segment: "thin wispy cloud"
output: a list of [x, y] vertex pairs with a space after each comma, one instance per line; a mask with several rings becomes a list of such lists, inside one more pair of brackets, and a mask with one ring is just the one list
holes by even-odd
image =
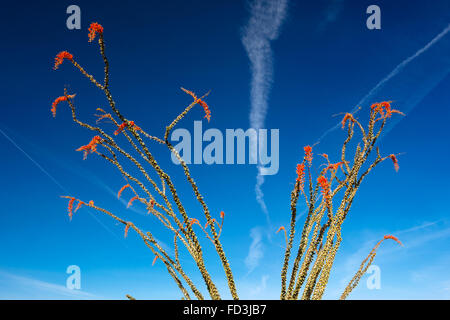
[[263, 275], [261, 278], [260, 284], [257, 285], [250, 289], [250, 296], [253, 300], [254, 299], [263, 294], [264, 294], [267, 287], [267, 282], [269, 278], [269, 275]]
[[263, 233], [261, 227], [255, 227], [250, 230], [250, 237], [252, 240], [249, 250], [248, 254], [245, 260], [245, 264], [248, 270], [248, 274], [252, 272], [258, 266], [260, 261], [264, 257], [263, 246]]
[[[394, 245], [388, 248], [382, 248], [377, 255], [377, 259], [379, 262], [380, 257], [404, 250], [411, 250], [417, 247], [423, 246], [429, 242], [450, 237], [450, 229], [445, 219], [442, 219], [431, 222], [424, 222], [415, 226], [393, 232], [394, 235], [399, 237], [405, 247]], [[375, 238], [361, 243], [359, 249], [351, 254], [346, 261], [344, 265], [349, 279], [353, 275], [354, 269], [369, 252], [376, 242], [377, 243], [380, 239], [378, 238]]]
[[[250, 17], [248, 23], [243, 30], [242, 41], [250, 61], [251, 65], [251, 87], [250, 98], [251, 102], [250, 119], [250, 126], [257, 130], [263, 128], [264, 126], [268, 108], [268, 99], [271, 86], [273, 79], [273, 58], [271, 45], [271, 41], [275, 40], [279, 36], [280, 28], [286, 16], [288, 3], [288, 0], [254, 0], [250, 6]], [[264, 176], [261, 174], [262, 166], [258, 164], [258, 171], [256, 184], [255, 188], [256, 198], [266, 216], [268, 223], [270, 224], [269, 214], [264, 200], [264, 196], [261, 187], [264, 182]], [[256, 153], [251, 155], [251, 157], [257, 157]], [[254, 145], [257, 141], [249, 141]], [[266, 143], [264, 140], [259, 143]]]
[[[447, 36], [450, 31], [450, 24], [424, 46], [408, 57], [401, 62], [360, 100], [353, 109], [351, 113], [356, 113], [361, 106], [375, 102], [378, 97], [380, 99], [388, 97], [394, 99], [396, 104], [396, 108], [405, 113], [410, 111], [434, 88], [450, 73], [450, 49]], [[338, 123], [323, 133], [319, 140], [321, 140], [330, 133], [339, 128], [342, 124]], [[389, 127], [385, 129], [383, 134], [386, 135], [399, 120], [395, 120]], [[419, 58], [430, 52], [423, 60]], [[404, 77], [398, 78], [404, 73]]]
[[24, 290], [30, 292], [30, 296], [26, 298], [31, 299], [35, 298], [39, 299], [44, 296], [49, 296], [53, 299], [65, 299], [69, 298], [82, 299], [99, 299], [100, 297], [90, 293], [80, 290], [69, 289], [65, 286], [44, 281], [11, 273], [6, 271], [0, 270], [0, 281], [3, 286], [7, 286], [13, 288], [12, 290]]
[[[67, 195], [71, 194], [68, 189], [64, 186], [52, 175], [34, 158], [21, 147], [18, 142], [9, 135], [4, 131], [0, 128], [0, 133], [17, 149], [28, 159], [44, 174]], [[105, 230], [116, 238], [119, 239], [117, 235], [108, 227], [98, 219], [94, 213], [93, 214], [91, 209], [87, 208], [89, 215], [105, 229]], [[35, 146], [33, 147], [39, 148], [37, 145], [30, 142], [27, 142]], [[70, 166], [67, 168], [71, 168]]]

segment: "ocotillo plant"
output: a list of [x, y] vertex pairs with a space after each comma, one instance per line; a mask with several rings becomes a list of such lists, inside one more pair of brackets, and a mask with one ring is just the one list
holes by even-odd
[[[181, 291], [184, 299], [191, 299], [192, 294], [198, 299], [205, 298], [179, 261], [180, 242], [195, 263], [211, 299], [220, 299], [221, 295], [207, 270], [203, 252], [198, 235], [194, 228], [199, 228], [216, 250], [224, 271], [232, 298], [238, 299], [233, 273], [220, 240], [225, 216], [223, 210], [217, 219], [213, 217], [186, 163], [169, 141], [169, 136], [173, 128], [198, 104], [203, 108], [207, 120], [211, 120], [211, 112], [205, 98], [208, 93], [199, 98], [194, 92], [181, 88], [194, 99], [167, 127], [162, 138], [148, 134], [141, 126], [126, 118], [117, 106], [109, 89], [109, 62], [105, 53], [104, 30], [99, 23], [91, 23], [89, 30], [89, 43], [98, 38], [99, 51], [104, 63], [104, 79], [101, 83], [85, 70], [68, 51], [63, 51], [56, 55], [54, 69], [58, 69], [65, 59], [69, 61], [104, 94], [112, 111], [111, 113], [99, 108], [95, 125], [78, 119], [74, 102], [75, 94], [69, 94], [65, 88], [64, 95], [54, 100], [51, 111], [55, 118], [58, 105], [66, 101], [71, 110], [73, 121], [96, 134], [89, 143], [76, 149], [83, 152], [84, 160], [91, 154], [97, 154], [117, 168], [128, 183], [118, 188], [118, 199], [127, 190], [133, 194], [128, 203], [129, 208], [136, 200], [145, 205], [149, 214], [153, 214], [174, 238], [174, 254], [169, 254], [155, 238], [151, 232], [144, 232], [132, 222], [124, 220], [110, 211], [96, 205], [93, 200], [85, 201], [72, 196], [62, 196], [69, 199], [68, 211], [70, 219], [84, 205], [111, 217], [124, 226], [125, 238], [131, 229], [137, 233], [155, 257], [153, 262], [160, 260]], [[323, 155], [327, 162], [316, 182], [313, 181], [310, 168], [313, 160], [312, 147], [305, 147], [305, 157], [297, 167], [297, 179], [291, 195], [291, 220], [289, 238], [283, 226], [287, 244], [282, 272], [281, 299], [298, 299], [300, 290], [304, 286], [303, 299], [320, 299], [325, 289], [336, 253], [342, 240], [340, 232], [342, 224], [349, 211], [357, 190], [365, 176], [378, 164], [389, 157], [393, 160], [396, 170], [398, 166], [396, 155], [381, 157], [378, 148], [376, 160], [361, 173], [362, 168], [380, 135], [385, 124], [392, 114], [401, 112], [392, 109], [389, 101], [372, 105], [367, 132], [352, 114], [346, 114], [342, 122], [343, 128], [348, 124], [348, 135], [343, 145], [340, 162], [330, 163], [327, 155]], [[171, 177], [158, 163], [151, 151], [150, 142], [166, 146], [180, 162], [185, 176], [197, 200], [203, 208], [205, 224], [188, 215]], [[295, 233], [297, 201], [300, 195], [304, 195], [308, 211], [288, 286], [286, 280]], [[343, 293], [341, 298], [345, 298], [356, 285], [373, 260], [380, 242], [375, 246]], [[361, 130], [363, 145], [357, 147], [352, 164], [345, 157], [347, 146], [354, 134], [355, 125]], [[117, 128], [111, 135], [99, 126], [103, 119], [109, 119]], [[124, 135], [133, 153], [129, 152], [116, 141], [114, 136]], [[340, 192], [344, 194], [337, 209], [333, 211], [333, 202]], [[308, 173], [309, 195], [304, 190], [306, 169]], [[142, 175], [138, 177], [132, 174], [137, 169]], [[399, 241], [393, 236], [385, 236], [392, 239]], [[155, 173], [159, 181], [152, 178]], [[332, 188], [334, 182], [338, 183], [336, 187]], [[326, 212], [326, 222], [322, 222]]]
[[[394, 154], [382, 157], [377, 146], [376, 151], [376, 158], [366, 169], [364, 167], [387, 121], [394, 113], [403, 114], [399, 111], [391, 108], [391, 102], [374, 103], [370, 109], [369, 123], [366, 129], [351, 113], [346, 113], [342, 120], [342, 130], [347, 126], [347, 137], [343, 143], [338, 162], [332, 163], [326, 153], [321, 155], [325, 162], [316, 181], [312, 178], [311, 169], [313, 158], [312, 146], [304, 146], [305, 155], [302, 162], [297, 165], [297, 179], [291, 195], [291, 215], [289, 237], [283, 226], [286, 237], [286, 250], [281, 275], [281, 299], [298, 299], [301, 288], [303, 288], [302, 299], [321, 299], [328, 281], [335, 257], [342, 240], [341, 231], [342, 224], [351, 208], [357, 191], [365, 177], [370, 173], [373, 168], [386, 159], [392, 159], [396, 172], [399, 168], [397, 158]], [[297, 203], [300, 196], [304, 197], [307, 209], [307, 214], [300, 237], [300, 241], [291, 271], [291, 275], [287, 285], [287, 277], [292, 248], [295, 236], [295, 231], [297, 216]], [[354, 136], [355, 125], [361, 132], [362, 140], [357, 146], [352, 161], [348, 161], [346, 155], [347, 147]], [[361, 275], [361, 268], [355, 277], [346, 289], [342, 297], [346, 297], [354, 287], [352, 283], [357, 283]], [[308, 184], [308, 191], [305, 191], [306, 172], [307, 170]], [[372, 257], [366, 267], [361, 266], [365, 272], [373, 260]], [[378, 244], [369, 255], [374, 257]], [[398, 240], [392, 236], [386, 236], [385, 238]], [[333, 183], [338, 184], [333, 189]], [[332, 208], [337, 203], [337, 209]]]

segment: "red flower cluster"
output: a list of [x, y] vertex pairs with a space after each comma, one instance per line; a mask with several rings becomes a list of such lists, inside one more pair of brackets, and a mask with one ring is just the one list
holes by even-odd
[[392, 155], [389, 155], [389, 159], [390, 157], [393, 162], [394, 166], [394, 167], [397, 173], [399, 169], [399, 167], [398, 160], [394, 154], [390, 154]]
[[58, 53], [55, 58], [54, 70], [58, 69], [59, 66], [63, 63], [64, 59], [73, 60], [73, 55], [66, 51], [61, 51], [63, 52]]
[[401, 241], [400, 242], [398, 238], [392, 235], [385, 235], [383, 239], [383, 240], [390, 239], [391, 239], [395, 241], [401, 245], [403, 246], [402, 242]]
[[296, 171], [297, 175], [297, 179], [295, 179], [299, 182], [300, 188], [300, 189], [303, 193], [304, 189], [304, 185], [305, 179], [304, 180], [305, 174], [305, 167], [304, 163], [300, 163], [302, 164], [297, 164], [297, 168]]
[[68, 214], [71, 221], [73, 214], [73, 206], [76, 199], [72, 197], [71, 197], [68, 204]]
[[128, 122], [123, 122], [114, 133], [114, 135], [118, 135], [119, 134], [127, 127], [132, 127], [136, 130], [141, 130], [141, 128], [136, 125], [135, 125], [134, 121], [130, 121], [127, 123]]
[[380, 119], [386, 118], [390, 118], [391, 117], [393, 113], [397, 113], [403, 115], [405, 114], [403, 113], [398, 110], [392, 109], [390, 104], [391, 104], [392, 101], [384, 101], [386, 102], [375, 103], [371, 106], [371, 110], [372, 108], [377, 114], [377, 112], [380, 113], [381, 118]]
[[337, 170], [340, 166], [344, 165], [344, 162], [342, 161], [334, 164], [330, 164], [326, 167], [325, 172], [328, 170], [333, 170], [333, 171]]
[[132, 197], [129, 201], [127, 205], [127, 209], [128, 208], [132, 205], [132, 203], [140, 197], [137, 196], [133, 196], [135, 197]]
[[190, 222], [191, 227], [193, 224], [197, 224], [201, 226], [199, 220], [194, 218], [190, 218], [191, 221]]
[[99, 136], [95, 136], [89, 143], [89, 144], [82, 146], [79, 148], [75, 150], [78, 151], [82, 151], [84, 152], [83, 159], [84, 160], [87, 158], [88, 154], [95, 152], [96, 152], [97, 148], [97, 145], [102, 142], [102, 138]]
[[124, 238], [126, 238], [128, 234], [129, 229], [131, 224], [129, 223], [127, 223], [125, 227], [124, 234]]
[[285, 230], [285, 228], [286, 227], [282, 226], [275, 232], [277, 233], [281, 231], [281, 230]]
[[330, 186], [326, 177], [322, 176], [320, 176], [317, 180], [321, 188], [321, 191], [324, 198], [328, 200], [331, 196], [330, 191]]
[[308, 145], [304, 147], [305, 157], [305, 159], [308, 163], [310, 167], [312, 164], [313, 155], [312, 154], [312, 147]]
[[128, 184], [124, 185], [118, 192], [118, 199], [119, 199], [123, 191], [127, 188], [132, 187]]
[[203, 100], [199, 99], [198, 100], [197, 102], [204, 108], [205, 115], [204, 118], [207, 118], [208, 122], [210, 121], [211, 117], [211, 112], [208, 105]]
[[53, 117], [56, 117], [56, 112], [57, 106], [60, 102], [67, 101], [69, 98], [72, 99], [75, 97], [75, 94], [66, 96], [61, 96], [57, 98], [56, 98], [52, 104], [51, 113], [52, 111]]
[[91, 24], [88, 30], [89, 30], [89, 36], [88, 34], [89, 40], [89, 42], [92, 42], [95, 38], [97, 33], [99, 34], [103, 34], [103, 27], [99, 24], [95, 22], [93, 23], [91, 23]]
[[343, 130], [347, 121], [351, 122], [355, 122], [355, 120], [352, 114], [350, 113], [346, 113], [341, 123], [342, 124], [342, 128]]
[[77, 212], [81, 207], [81, 206], [85, 204], [85, 203], [79, 200], [79, 201], [74, 211], [75, 212]]
[[211, 112], [208, 105], [207, 106], [206, 102], [197, 97], [197, 95], [193, 92], [189, 90], [182, 88], [181, 88], [184, 92], [188, 94], [194, 98], [194, 102], [200, 104], [203, 108], [205, 113], [205, 117], [203, 118], [207, 118], [208, 122], [210, 121], [211, 117]]

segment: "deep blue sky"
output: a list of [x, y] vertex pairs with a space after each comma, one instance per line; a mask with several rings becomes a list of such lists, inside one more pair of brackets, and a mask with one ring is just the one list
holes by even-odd
[[[3, 3], [0, 18], [1, 119], [0, 134], [2, 181], [0, 226], [0, 298], [123, 298], [126, 293], [148, 299], [179, 298], [180, 294], [160, 262], [151, 267], [153, 256], [134, 233], [123, 240], [123, 228], [110, 219], [84, 209], [79, 211], [70, 223], [66, 212], [67, 202], [59, 197], [68, 193], [103, 206], [153, 232], [157, 238], [170, 245], [171, 240], [153, 219], [126, 208], [114, 196], [125, 180], [111, 166], [92, 154], [83, 162], [81, 153], [73, 151], [91, 139], [93, 134], [73, 124], [67, 104], [59, 105], [56, 120], [50, 114], [51, 103], [67, 87], [75, 94], [80, 117], [92, 122], [96, 107], [108, 108], [103, 95], [66, 61], [56, 72], [52, 69], [54, 55], [66, 49], [90, 72], [101, 79], [103, 67], [96, 43], [88, 43], [87, 28], [95, 20], [103, 25], [111, 71], [111, 90], [123, 113], [153, 134], [161, 136], [166, 125], [191, 101], [178, 87], [183, 86], [200, 94], [212, 90], [207, 100], [212, 112], [212, 122], [203, 121], [204, 129], [249, 128], [251, 74], [248, 58], [241, 42], [241, 30], [249, 18], [248, 1], [136, 1], [18, 2]], [[269, 229], [254, 194], [256, 167], [251, 165], [194, 165], [191, 170], [214, 215], [225, 210], [226, 218], [222, 240], [236, 277], [238, 290], [243, 298], [278, 298], [284, 238], [273, 234], [279, 225], [287, 225], [290, 217], [289, 200], [295, 177], [295, 164], [301, 160], [303, 145], [315, 143], [322, 134], [341, 119], [334, 114], [349, 111], [397, 66], [425, 46], [450, 24], [450, 1], [390, 1], [322, 0], [318, 1], [291, 1], [278, 39], [272, 42], [274, 74], [265, 127], [280, 129], [280, 169], [278, 175], [267, 177], [263, 189], [273, 229]], [[384, 243], [374, 263], [382, 270], [381, 290], [367, 290], [365, 277], [350, 298], [366, 299], [393, 298], [450, 298], [450, 279], [447, 271], [450, 266], [450, 225], [448, 203], [450, 175], [447, 166], [449, 156], [450, 38], [448, 33], [404, 68], [363, 105], [358, 117], [364, 119], [371, 100], [395, 100], [395, 107], [408, 115], [390, 127], [380, 144], [383, 154], [405, 152], [399, 159], [400, 171], [396, 174], [391, 163], [382, 163], [364, 183], [343, 228], [343, 241], [325, 298], [337, 298], [372, 246], [386, 233], [396, 234], [406, 245], [400, 249], [393, 243]], [[201, 212], [183, 178], [182, 171], [171, 163], [169, 151], [155, 145], [154, 154], [173, 177], [192, 216], [201, 219]], [[83, 292], [75, 293], [64, 289], [69, 264], [81, 266]], [[345, 136], [337, 129], [314, 148], [315, 153], [337, 154], [336, 145]], [[65, 25], [66, 9], [72, 3], [81, 7], [82, 30], [68, 30]], [[366, 29], [366, 7], [378, 3], [382, 13], [382, 30]], [[209, 268], [226, 298], [225, 280], [219, 265], [212, 263]], [[204, 112], [198, 106], [179, 126], [191, 130], [194, 120], [201, 120]], [[258, 257], [250, 271], [245, 259], [251, 252]], [[206, 240], [204, 244], [207, 258], [216, 259]], [[105, 130], [115, 130], [105, 123]]]

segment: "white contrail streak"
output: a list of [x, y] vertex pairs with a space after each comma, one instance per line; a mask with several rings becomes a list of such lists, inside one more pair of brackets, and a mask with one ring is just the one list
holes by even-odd
[[[445, 29], [436, 36], [433, 39], [411, 56], [404, 60], [398, 65], [384, 78], [362, 98], [354, 108], [353, 107], [352, 113], [356, 113], [361, 105], [368, 102], [369, 98], [375, 95], [381, 88], [385, 86], [387, 82], [400, 73], [407, 65], [430, 49], [434, 45], [450, 32], [450, 23]], [[326, 131], [319, 139], [319, 141], [323, 139], [326, 135], [340, 127], [340, 122], [334, 126]], [[409, 104], [408, 108], [410, 110], [416, 105]], [[416, 104], [422, 99], [414, 99]], [[434, 85], [437, 85], [438, 82], [435, 81]], [[428, 93], [429, 91], [433, 88], [429, 88]]]
[[[0, 128], [0, 133], [15, 147], [27, 158], [42, 172], [64, 192], [67, 194], [71, 193], [57, 180], [46, 170], [35, 160], [22, 148], [8, 135], [1, 129]], [[87, 210], [91, 217], [96, 221], [107, 231], [115, 237], [115, 238], [120, 239], [117, 235], [104, 224], [92, 213], [90, 209]], [[120, 242], [127, 247], [122, 241]]]
[[[272, 53], [270, 42], [274, 40], [278, 37], [281, 24], [286, 17], [287, 5], [287, 0], [256, 0], [251, 4], [250, 11], [251, 15], [247, 24], [243, 31], [242, 42], [245, 48], [251, 63], [251, 70], [252, 74], [250, 100], [251, 98], [250, 125], [256, 130], [263, 128], [268, 107], [268, 98], [273, 76]], [[260, 175], [261, 165], [258, 165], [258, 171], [257, 180], [255, 188], [257, 200], [266, 216], [269, 222], [268, 212], [263, 198], [264, 196], [261, 187], [264, 181], [264, 176]], [[249, 143], [256, 143], [256, 141], [252, 141]], [[254, 153], [251, 157], [256, 157]]]

